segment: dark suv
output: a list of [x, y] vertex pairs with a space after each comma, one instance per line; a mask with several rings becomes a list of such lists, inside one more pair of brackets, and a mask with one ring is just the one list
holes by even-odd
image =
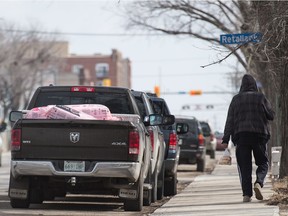
[[[166, 146], [166, 150], [164, 158], [165, 160], [165, 170], [164, 191], [164, 195], [167, 196], [172, 196], [177, 194], [177, 170], [179, 159], [180, 149], [178, 143], [178, 136], [176, 132], [176, 123], [175, 123], [171, 125], [166, 125], [160, 126], [160, 128], [164, 135], [164, 138]], [[148, 94], [151, 99], [152, 100], [154, 109], [156, 114], [162, 114], [163, 116], [170, 115], [171, 115], [170, 111], [165, 100], [162, 98], [157, 97], [155, 94], [148, 93]]]
[[195, 117], [187, 116], [175, 116], [176, 118], [176, 123], [184, 123], [188, 124], [189, 130], [188, 128], [188, 133], [179, 135], [180, 155], [180, 159], [179, 163], [182, 163], [197, 164], [197, 171], [205, 172], [205, 166], [206, 150], [205, 141], [200, 123]]

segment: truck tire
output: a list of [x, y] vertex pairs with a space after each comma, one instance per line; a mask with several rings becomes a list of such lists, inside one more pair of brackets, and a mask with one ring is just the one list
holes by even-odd
[[143, 198], [143, 205], [146, 206], [150, 206], [152, 202], [152, 189], [146, 189], [148, 190], [144, 190], [145, 194]]
[[205, 160], [204, 159], [200, 159], [198, 160], [197, 161], [197, 166], [196, 170], [200, 172], [204, 172], [205, 170]]
[[137, 194], [137, 198], [135, 200], [129, 199], [125, 199], [124, 202], [124, 210], [127, 211], [141, 211], [143, 207], [143, 185], [144, 183], [142, 169], [138, 180], [136, 183]]
[[164, 183], [164, 195], [167, 196], [173, 196], [177, 194], [177, 173], [176, 173], [172, 176], [168, 178], [170, 179], [166, 179]]
[[164, 195], [164, 187], [165, 175], [164, 177], [165, 173], [165, 165], [164, 161], [163, 161], [160, 172], [158, 176], [157, 191], [157, 200], [162, 200]]
[[[150, 206], [152, 201], [152, 190], [151, 188], [147, 189], [148, 188], [144, 189], [143, 200], [143, 205], [146, 206]], [[151, 185], [152, 185], [152, 176], [151, 171], [152, 167], [150, 165], [149, 170], [149, 171], [145, 180], [144, 183]]]
[[215, 150], [211, 150], [210, 154], [210, 158], [213, 159], [215, 159]]
[[156, 202], [157, 200], [157, 190], [158, 180], [157, 169], [155, 165], [155, 169], [152, 175], [152, 198], [151, 196], [152, 200], [151, 199], [152, 203]]

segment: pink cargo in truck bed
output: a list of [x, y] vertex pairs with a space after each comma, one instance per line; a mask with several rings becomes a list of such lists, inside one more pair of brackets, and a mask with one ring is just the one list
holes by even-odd
[[31, 109], [33, 110], [28, 110], [24, 118], [29, 119], [86, 119], [109, 120], [120, 120], [119, 118], [115, 117], [112, 116], [110, 110], [106, 106], [98, 104], [81, 104], [77, 105], [50, 105], [43, 107], [38, 107]]

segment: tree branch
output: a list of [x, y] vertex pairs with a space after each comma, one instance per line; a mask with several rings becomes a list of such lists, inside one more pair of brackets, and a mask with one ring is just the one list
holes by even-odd
[[244, 45], [242, 44], [238, 45], [236, 48], [232, 49], [234, 50], [232, 51], [226, 56], [218, 61], [205, 65], [201, 66], [200, 67], [204, 68], [208, 66], [214, 65], [215, 64], [219, 64], [233, 54], [240, 48]]

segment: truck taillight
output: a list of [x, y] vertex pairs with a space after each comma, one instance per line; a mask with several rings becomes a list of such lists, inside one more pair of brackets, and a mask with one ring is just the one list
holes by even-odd
[[176, 132], [171, 132], [169, 135], [169, 150], [176, 150], [177, 140], [177, 136]]
[[149, 134], [151, 143], [152, 153], [154, 150], [154, 135], [153, 130], [149, 130]]
[[95, 92], [95, 88], [93, 87], [87, 87], [81, 86], [77, 86], [75, 87], [71, 87], [71, 92]]
[[204, 146], [205, 140], [203, 135], [201, 134], [199, 134], [198, 137], [199, 142], [199, 146]]
[[138, 131], [134, 130], [132, 131], [130, 131], [129, 136], [129, 154], [132, 155], [137, 155], [139, 154], [140, 146], [140, 140]]
[[21, 129], [13, 129], [11, 133], [11, 150], [17, 151], [15, 150], [20, 150], [21, 144]]

